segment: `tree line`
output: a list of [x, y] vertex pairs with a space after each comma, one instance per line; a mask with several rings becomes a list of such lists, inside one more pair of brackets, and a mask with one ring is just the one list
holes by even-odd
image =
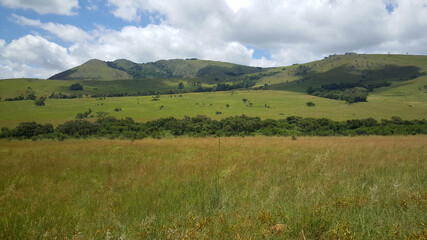
[[378, 121], [372, 118], [335, 121], [325, 118], [316, 119], [293, 116], [278, 120], [270, 119], [263, 120], [258, 117], [240, 116], [228, 117], [221, 120], [214, 120], [204, 116], [186, 117], [179, 119], [172, 117], [145, 122], [136, 122], [131, 118], [118, 119], [101, 112], [95, 122], [82, 119], [68, 121], [54, 128], [52, 124], [42, 124], [34, 122], [22, 122], [14, 129], [2, 128], [0, 134], [0, 138], [19, 139], [31, 139], [35, 140], [43, 138], [58, 139], [94, 137], [133, 139], [173, 137], [182, 136], [198, 137], [213, 136], [252, 136], [256, 135], [275, 136], [346, 136], [369, 135], [406, 135], [427, 134], [427, 120], [403, 120], [399, 117]]

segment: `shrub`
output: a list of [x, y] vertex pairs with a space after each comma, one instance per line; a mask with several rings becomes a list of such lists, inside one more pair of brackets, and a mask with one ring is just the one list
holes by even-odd
[[92, 116], [88, 116], [92, 113], [92, 109], [89, 108], [87, 112], [82, 113], [78, 113], [76, 116], [76, 119], [85, 119], [83, 118], [94, 117]]
[[73, 84], [68, 88], [73, 91], [78, 91], [83, 90], [83, 86], [81, 84], [77, 83]]
[[14, 129], [12, 135], [16, 137], [23, 137], [30, 138], [35, 136], [47, 134], [55, 132], [54, 131], [54, 127], [50, 124], [44, 124], [46, 125], [39, 124], [35, 122], [22, 122]]
[[91, 135], [97, 133], [100, 128], [100, 125], [96, 123], [92, 123], [86, 120], [73, 120], [64, 123], [58, 126], [56, 130], [61, 133], [66, 134], [72, 136], [84, 136]]
[[308, 107], [314, 107], [315, 105], [315, 103], [311, 102], [307, 102], [306, 105]]
[[45, 106], [45, 98], [43, 97], [38, 98], [40, 99], [35, 100], [35, 105], [38, 106]]

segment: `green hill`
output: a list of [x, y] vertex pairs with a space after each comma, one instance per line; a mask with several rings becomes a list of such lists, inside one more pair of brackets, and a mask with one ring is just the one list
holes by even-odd
[[181, 60], [183, 59], [163, 60], [152, 62], [139, 64], [125, 59], [121, 59], [111, 62], [104, 62], [100, 60], [91, 60], [81, 65], [55, 75], [48, 79], [61, 80], [108, 80], [160, 78], [204, 78], [203, 81], [213, 81], [211, 80], [222, 81], [229, 80], [242, 75], [260, 72], [265, 70], [261, 68], [245, 66], [236, 64], [213, 61], [193, 59]]
[[126, 79], [130, 79], [133, 77], [124, 71], [117, 69], [112, 68], [108, 66], [106, 62], [100, 60], [92, 59], [81, 65], [65, 71], [57, 74], [48, 79], [63, 80], [107, 80]]
[[354, 83], [360, 82], [362, 83], [373, 84], [381, 82], [386, 82], [405, 81], [411, 79], [415, 79], [424, 75], [427, 73], [427, 56], [403, 55], [379, 55], [356, 54], [355, 53], [343, 55], [332, 55], [321, 60], [303, 64], [295, 64], [291, 66], [276, 68], [281, 71], [276, 75], [264, 78], [258, 82], [258, 86], [268, 84], [270, 89], [283, 90], [301, 91], [305, 92], [308, 87], [320, 87], [327, 84]]
[[[267, 90], [281, 90], [308, 93], [312, 95], [334, 99], [352, 101], [345, 98], [345, 94], [362, 94], [364, 102], [373, 90], [385, 88], [389, 89], [406, 84], [417, 87], [416, 91], [426, 92], [423, 85], [427, 70], [427, 56], [399, 55], [379, 55], [347, 54], [330, 56], [321, 60], [303, 64], [295, 64], [291, 66], [271, 68], [259, 68], [214, 61], [192, 59], [182, 60], [178, 59], [139, 64], [123, 59], [107, 62], [99, 60], [91, 60], [82, 65], [52, 76], [49, 81], [33, 79], [13, 79], [0, 81], [0, 95], [3, 99], [16, 97], [22, 95], [27, 95], [33, 92], [38, 96], [44, 96], [59, 92], [70, 94], [119, 96], [128, 95], [141, 95], [140, 92], [151, 93], [171, 93], [199, 91], [221, 91], [233, 89], [249, 88]], [[70, 91], [69, 86], [74, 83], [81, 83], [84, 87], [83, 91]], [[184, 89], [177, 89], [180, 82], [184, 84]]]

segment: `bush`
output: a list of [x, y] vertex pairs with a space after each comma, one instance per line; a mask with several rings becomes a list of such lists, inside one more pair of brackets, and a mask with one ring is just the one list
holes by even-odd
[[76, 115], [76, 119], [85, 119], [83, 118], [94, 117], [92, 116], [88, 116], [92, 113], [92, 109], [89, 108], [88, 111], [87, 111], [83, 113], [79, 113]]
[[13, 130], [12, 135], [16, 137], [21, 137], [30, 138], [35, 136], [47, 134], [55, 132], [54, 131], [54, 127], [50, 124], [44, 124], [46, 125], [39, 124], [35, 122], [22, 122]]
[[64, 123], [58, 126], [56, 130], [61, 133], [66, 134], [72, 136], [84, 136], [96, 134], [100, 128], [100, 125], [96, 123], [92, 123], [86, 120], [73, 120]]
[[77, 83], [73, 84], [68, 88], [73, 91], [78, 91], [83, 90], [83, 86], [81, 84]]
[[312, 102], [308, 102], [307, 101], [306, 106], [310, 107], [314, 107], [315, 105], [316, 104]]
[[45, 106], [45, 98], [43, 97], [38, 98], [40, 99], [35, 100], [35, 105], [38, 106]]

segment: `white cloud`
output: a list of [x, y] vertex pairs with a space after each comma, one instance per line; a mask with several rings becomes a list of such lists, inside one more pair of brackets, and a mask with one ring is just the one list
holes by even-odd
[[[411, 41], [412, 49], [419, 49], [422, 53], [426, 53], [423, 40], [426, 36], [427, 22], [427, 4], [426, 0], [330, 0], [269, 0], [265, 1], [243, 0], [189, 0], [184, 2], [176, 0], [108, 0], [115, 16], [130, 21], [138, 21], [142, 14], [152, 13], [162, 16], [165, 23], [178, 29], [189, 32], [198, 39], [217, 39], [217, 41], [236, 42], [246, 46], [252, 46], [263, 49], [269, 49], [273, 58], [271, 62], [282, 63], [286, 52], [292, 60], [298, 62], [318, 56], [357, 50], [366, 51], [379, 51], [390, 42], [396, 43], [393, 48], [397, 51], [405, 51], [407, 42]], [[387, 6], [392, 7], [392, 12], [388, 11]], [[279, 57], [282, 59], [274, 59], [274, 56]], [[297, 49], [301, 54], [296, 53]]]
[[139, 27], [129, 26], [124, 28], [120, 31], [102, 30], [98, 33], [100, 37], [89, 44], [78, 43], [70, 48], [70, 52], [75, 55], [80, 56], [85, 54], [91, 58], [99, 58], [107, 60], [114, 60], [120, 58], [126, 58], [138, 62], [142, 62], [155, 61], [161, 59], [168, 59], [193, 57], [223, 61], [229, 61], [243, 64], [247, 64], [251, 61], [253, 50], [248, 48], [241, 44], [236, 42], [228, 42], [216, 39], [202, 38], [186, 31], [163, 24], [161, 25], [149, 25], [145, 27]]
[[77, 14], [72, 10], [78, 7], [78, 0], [0, 0], [0, 4], [10, 8], [14, 8], [31, 9], [35, 11], [40, 14], [48, 14], [69, 15], [73, 15]]
[[43, 23], [38, 20], [29, 19], [24, 17], [13, 14], [12, 16], [14, 21], [19, 24], [25, 26], [31, 26], [40, 28], [45, 30], [53, 34], [66, 41], [81, 41], [88, 40], [92, 38], [88, 33], [77, 27], [70, 25], [66, 25], [49, 22], [50, 23]]
[[53, 73], [57, 72], [60, 69], [64, 70], [74, 66], [78, 63], [75, 58], [69, 55], [66, 49], [39, 36], [27, 35], [19, 39], [12, 41], [9, 45], [5, 44], [4, 40], [1, 41], [0, 54], [0, 78], [19, 77], [46, 77]]

